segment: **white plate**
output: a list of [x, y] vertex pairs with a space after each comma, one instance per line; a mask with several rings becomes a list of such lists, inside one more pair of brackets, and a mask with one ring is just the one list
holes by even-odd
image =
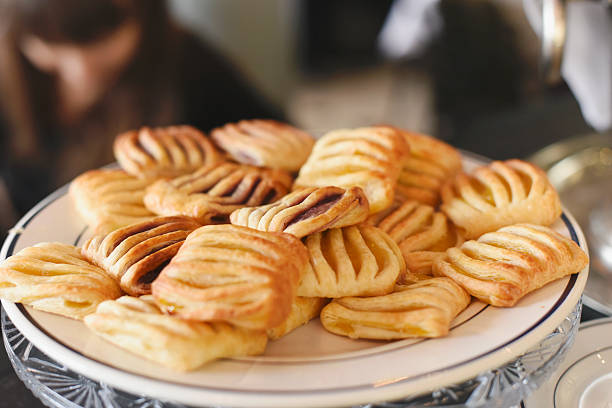
[[[456, 319], [450, 335], [444, 338], [420, 341], [410, 340], [392, 342], [358, 341], [330, 334], [315, 320], [278, 341], [270, 342], [265, 354], [259, 357], [219, 360], [191, 373], [177, 373], [163, 368], [116, 347], [94, 335], [80, 322], [2, 301], [7, 313], [17, 328], [39, 349], [70, 368], [91, 378], [129, 392], [191, 405], [259, 407], [311, 407], [344, 406], [391, 400], [427, 392], [474, 377], [481, 372], [501, 365], [515, 358], [535, 345], [558, 326], [576, 305], [584, 288], [588, 272], [587, 268], [578, 274], [556, 281], [525, 297], [513, 308], [494, 308], [476, 301]], [[56, 241], [73, 244], [83, 243], [89, 232], [74, 210], [64, 187], [40, 203], [25, 216], [9, 234], [0, 254], [4, 258], [27, 246], [44, 241]], [[571, 216], [566, 212], [553, 228], [576, 240], [586, 251], [586, 245], [581, 231]], [[467, 170], [483, 162], [468, 155], [464, 163]]]
[[524, 402], [524, 407], [529, 408], [549, 407], [562, 408], [570, 407], [575, 408], [605, 408], [612, 407], [612, 318], [606, 318], [589, 321], [581, 325], [577, 334], [575, 342], [559, 368], [545, 384]]

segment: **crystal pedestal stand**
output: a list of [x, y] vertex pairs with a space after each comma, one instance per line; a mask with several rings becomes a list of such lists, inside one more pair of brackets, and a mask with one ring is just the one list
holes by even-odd
[[[514, 361], [496, 369], [484, 372], [469, 381], [449, 387], [439, 389], [429, 394], [408, 398], [398, 401], [363, 405], [362, 408], [395, 408], [432, 406], [455, 407], [479, 407], [496, 408], [519, 407], [523, 399], [550, 377], [562, 360], [573, 343], [579, 325], [582, 302], [579, 302], [574, 309], [557, 328], [536, 346]], [[53, 408], [178, 408], [184, 405], [161, 401], [120, 391], [71, 371], [60, 363], [51, 359], [31, 344], [17, 329], [2, 310], [1, 320], [4, 343], [10, 360], [18, 376], [33, 393], [37, 397], [47, 406]]]

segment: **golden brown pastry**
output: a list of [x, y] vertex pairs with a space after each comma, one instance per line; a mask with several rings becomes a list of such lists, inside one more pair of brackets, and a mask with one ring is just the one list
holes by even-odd
[[268, 329], [280, 325], [289, 315], [295, 296], [295, 292], [308, 258], [307, 250], [299, 240], [292, 235], [278, 232], [263, 232], [245, 227], [224, 224], [220, 225], [210, 225], [199, 228], [190, 235], [181, 249], [152, 285], [154, 297], [163, 310], [187, 319], [210, 321], [220, 320], [251, 329]]
[[377, 226], [391, 237], [398, 245], [406, 263], [406, 272], [397, 279], [399, 283], [410, 283], [432, 277], [432, 265], [435, 260], [444, 256], [446, 249], [460, 245], [464, 240], [462, 235], [447, 218], [443, 213], [435, 211], [433, 207], [412, 200], [404, 203], [394, 211], [378, 222]]
[[236, 123], [230, 123], [211, 131], [211, 137], [220, 148], [227, 152], [231, 158], [241, 163], [284, 170], [291, 172], [297, 172], [308, 157], [314, 144], [314, 138], [307, 133], [288, 124], [272, 120], [254, 119], [256, 120], [242, 120]]
[[402, 164], [402, 157], [407, 154], [408, 148], [404, 138], [393, 128], [383, 126], [352, 129], [343, 129], [330, 132], [318, 139], [309, 158], [301, 169], [298, 177], [295, 182], [294, 191], [303, 187], [315, 187], [336, 186], [346, 188], [354, 186], [358, 186], [363, 189], [370, 205], [370, 213], [376, 213], [390, 206], [394, 197], [394, 191]]
[[121, 288], [127, 293], [134, 296], [151, 293], [151, 284], [170, 260], [177, 252], [189, 234], [201, 225], [191, 218], [182, 216], [174, 217], [159, 217], [124, 227], [105, 234], [95, 235], [84, 244], [82, 250], [84, 255], [93, 262], [103, 268], [120, 283]]
[[310, 255], [309, 262], [297, 292], [298, 296], [335, 298], [347, 296], [372, 296], [386, 294], [391, 292], [399, 275], [405, 271], [405, 262], [397, 245], [388, 235], [378, 228], [364, 224], [355, 226], [332, 229], [310, 235], [304, 239]]
[[445, 258], [436, 261], [433, 268], [434, 274], [448, 276], [465, 288], [470, 294], [493, 306], [513, 306], [517, 301], [528, 293], [564, 276], [578, 272], [588, 265], [588, 257], [576, 243], [547, 227], [527, 224], [518, 224], [504, 227], [495, 232], [483, 234], [478, 240], [467, 241], [460, 247], [447, 250]]
[[320, 318], [323, 325], [330, 332], [352, 338], [359, 338], [389, 340], [416, 337], [439, 337], [448, 334], [451, 322], [456, 316], [468, 306], [471, 298], [458, 284], [447, 278], [433, 278], [406, 286], [398, 286], [395, 292], [382, 296], [360, 298], [356, 297], [350, 297], [335, 299], [322, 310]]
[[306, 188], [287, 195], [274, 203], [258, 207], [247, 207], [236, 210], [230, 216], [231, 224], [246, 226], [263, 231], [280, 231], [288, 233], [300, 238], [310, 234], [328, 229], [354, 225], [365, 221], [369, 213], [368, 201], [360, 187], [351, 187], [346, 190], [342, 188], [329, 186], [320, 188]]
[[223, 161], [222, 156], [218, 153], [213, 145], [202, 132], [191, 126], [175, 126], [152, 128], [146, 126], [139, 129], [126, 132], [117, 136], [114, 143], [114, 154], [119, 163], [124, 170], [133, 175], [142, 178], [156, 179], [162, 177], [174, 177], [192, 172], [203, 166], [217, 163]]
[[95, 333], [110, 342], [142, 357], [175, 370], [193, 370], [210, 361], [220, 358], [263, 354], [268, 339], [263, 331], [254, 331], [238, 328], [222, 322], [207, 323], [184, 320], [163, 314], [154, 302], [151, 295], [139, 297], [124, 296], [114, 301], [107, 301], [100, 304], [96, 312], [84, 318], [85, 324]]
[[561, 206], [559, 196], [543, 171], [534, 165], [517, 159], [501, 162], [497, 161], [477, 169], [471, 175], [460, 173], [450, 182], [444, 185], [441, 193], [443, 202], [441, 208], [457, 226], [463, 228], [467, 239], [476, 238], [486, 232], [494, 231], [503, 226], [518, 223], [530, 223], [542, 225], [551, 225], [561, 214]]
[[278, 326], [267, 330], [267, 334], [270, 339], [275, 340], [281, 338], [297, 328], [307, 323], [311, 320], [319, 316], [321, 310], [327, 303], [329, 299], [323, 298], [301, 297], [296, 297], [292, 305], [290, 314], [284, 322]]
[[256, 206], [273, 202], [279, 199], [287, 193], [292, 181], [290, 176], [285, 172], [232, 163], [227, 163], [204, 167], [193, 173], [170, 180], [159, 180], [147, 189], [144, 199], [146, 207], [158, 215], [185, 215], [195, 218], [203, 224], [209, 224], [215, 222], [225, 223], [229, 221], [229, 214], [235, 210], [247, 206]]
[[74, 179], [70, 185], [69, 194], [78, 212], [87, 224], [97, 229], [104, 225], [105, 230], [110, 230], [152, 218], [156, 215], [150, 211], [144, 206], [143, 199], [146, 187], [150, 185], [148, 181], [139, 179], [119, 169], [100, 169], [86, 172]]
[[396, 189], [396, 195], [403, 201], [412, 199], [435, 207], [440, 202], [440, 190], [444, 182], [460, 171], [462, 167], [461, 155], [454, 147], [432, 137], [399, 129], [400, 133], [404, 136], [410, 147], [410, 153], [404, 158]]
[[115, 281], [105, 271], [89, 262], [81, 253], [79, 249], [71, 245], [59, 243], [42, 243], [24, 249], [4, 260], [0, 265], [0, 298], [15, 302], [27, 304], [37, 309], [77, 319], [81, 319], [86, 315], [95, 311], [97, 306], [100, 302], [121, 296], [121, 290]]

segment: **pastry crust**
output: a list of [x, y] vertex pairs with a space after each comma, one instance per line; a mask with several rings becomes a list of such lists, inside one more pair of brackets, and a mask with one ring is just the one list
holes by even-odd
[[443, 213], [435, 211], [433, 207], [412, 200], [406, 202], [378, 222], [378, 227], [389, 235], [398, 245], [406, 263], [406, 272], [398, 278], [398, 283], [411, 283], [432, 277], [432, 265], [435, 260], [444, 256], [446, 249], [460, 245], [464, 242], [462, 234]]
[[458, 284], [447, 278], [433, 278], [406, 286], [398, 286], [394, 292], [388, 295], [362, 298], [354, 297], [335, 299], [321, 311], [321, 323], [330, 332], [352, 338], [361, 338], [385, 340], [389, 340], [416, 337], [439, 337], [448, 334], [452, 320], [469, 305], [471, 298]]
[[307, 133], [288, 124], [272, 120], [254, 119], [256, 120], [242, 120], [236, 123], [230, 123], [211, 131], [211, 137], [220, 148], [227, 152], [231, 158], [241, 163], [284, 170], [291, 172], [297, 172], [307, 159], [314, 144], [314, 138]]
[[188, 319], [210, 321], [220, 320], [251, 329], [268, 329], [282, 324], [289, 314], [298, 284], [308, 258], [307, 250], [301, 242], [292, 235], [278, 232], [263, 232], [244, 227], [225, 224], [204, 226], [193, 232], [178, 253], [153, 284], [153, 295], [163, 311]]
[[118, 281], [122, 289], [127, 293], [134, 296], [151, 293], [151, 284], [170, 260], [177, 252], [189, 234], [201, 225], [191, 218], [182, 216], [174, 217], [159, 217], [118, 229], [106, 234], [95, 235], [84, 244], [82, 250], [84, 255], [93, 262], [103, 268]]
[[517, 159], [501, 162], [497, 161], [477, 169], [470, 175], [461, 173], [443, 187], [441, 208], [457, 226], [463, 228], [467, 239], [476, 238], [484, 233], [496, 230], [501, 227], [518, 223], [530, 223], [542, 225], [551, 225], [562, 213], [559, 196], [543, 171], [534, 165]]
[[440, 200], [440, 190], [445, 181], [461, 171], [462, 165], [460, 153], [453, 147], [432, 137], [425, 135], [398, 129], [410, 146], [410, 154], [405, 156], [396, 189], [396, 194], [402, 201], [413, 200], [436, 207]]
[[484, 234], [477, 240], [467, 241], [460, 247], [447, 250], [446, 257], [435, 262], [433, 269], [435, 275], [450, 277], [462, 286], [472, 295], [494, 306], [511, 306], [528, 293], [564, 276], [579, 272], [588, 265], [588, 257], [580, 247], [571, 240], [544, 226], [527, 224], [518, 224], [501, 228], [497, 231]]
[[330, 132], [318, 139], [309, 158], [301, 169], [298, 177], [295, 182], [294, 190], [304, 187], [315, 187], [336, 186], [346, 188], [354, 186], [358, 186], [362, 188], [370, 204], [370, 213], [375, 213], [383, 210], [392, 204], [394, 196], [394, 191], [401, 167], [403, 156], [407, 154], [408, 147], [403, 137], [395, 130], [389, 127], [380, 126], [352, 129], [341, 129]]
[[297, 296], [292, 304], [291, 311], [286, 320], [278, 326], [267, 330], [268, 337], [272, 340], [276, 340], [288, 334], [294, 330], [307, 323], [314, 318], [318, 317], [323, 307], [328, 303], [328, 299], [324, 298], [301, 297]]
[[218, 153], [213, 145], [202, 132], [191, 126], [184, 125], [180, 126], [158, 127], [157, 128], [143, 127], [123, 133], [117, 136], [114, 143], [114, 155], [123, 169], [134, 176], [142, 178], [155, 179], [162, 177], [174, 177], [194, 171], [202, 166], [214, 164], [223, 161], [222, 156]]
[[72, 181], [69, 190], [69, 194], [77, 211], [87, 224], [96, 229], [103, 229], [108, 231], [155, 217], [155, 215], [144, 206], [143, 198], [145, 193], [145, 189], [149, 186], [150, 182], [136, 178], [119, 169], [99, 169], [85, 172]]
[[280, 231], [288, 233], [300, 238], [313, 233], [335, 228], [353, 225], [363, 222], [368, 217], [369, 209], [368, 201], [360, 187], [352, 187], [346, 190], [341, 188], [328, 186], [320, 188], [307, 188], [290, 193], [274, 203], [265, 206], [255, 207], [247, 207], [236, 210], [229, 216], [232, 224], [245, 226], [263, 231]]
[[405, 272], [405, 262], [397, 245], [388, 235], [378, 228], [368, 225], [362, 224], [355, 226], [332, 229], [307, 236], [305, 241], [310, 257], [309, 262], [297, 292], [299, 296], [336, 298], [347, 296], [372, 296], [386, 294], [392, 291], [397, 278], [400, 274]]
[[144, 201], [147, 208], [159, 215], [185, 215], [195, 218], [203, 224], [217, 223], [228, 223], [231, 212], [242, 207], [266, 204], [276, 201], [286, 194], [292, 182], [291, 177], [285, 172], [232, 163], [221, 163], [223, 164], [204, 167], [193, 173], [170, 180], [159, 180], [147, 189]]
[[23, 249], [16, 254], [4, 260], [0, 265], [0, 298], [29, 305], [37, 309], [69, 317], [75, 319], [81, 319], [86, 315], [95, 311], [97, 306], [100, 302], [121, 296], [121, 290], [115, 281], [102, 269], [90, 263], [81, 253], [79, 249], [71, 245], [59, 243], [42, 243]]
[[208, 362], [219, 358], [258, 355], [264, 352], [267, 341], [266, 332], [241, 329], [222, 322], [206, 323], [183, 320], [163, 314], [156, 305], [151, 296], [134, 297], [124, 296], [114, 301], [107, 301], [100, 304], [96, 312], [84, 318], [85, 324], [95, 333], [110, 342], [142, 357], [175, 370], [185, 371], [195, 369]]

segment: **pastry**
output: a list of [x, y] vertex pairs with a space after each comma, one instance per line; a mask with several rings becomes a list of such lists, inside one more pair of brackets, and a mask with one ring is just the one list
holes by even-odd
[[127, 225], [149, 219], [156, 216], [144, 206], [143, 199], [146, 187], [150, 184], [148, 181], [139, 179], [119, 169], [100, 169], [86, 172], [74, 179], [70, 185], [69, 194], [78, 212], [88, 225], [97, 229], [104, 229], [108, 231]]
[[241, 163], [252, 165], [285, 170], [291, 172], [297, 172], [308, 157], [314, 144], [314, 138], [307, 133], [288, 124], [272, 120], [254, 119], [256, 120], [242, 120], [236, 123], [230, 123], [211, 131], [211, 137], [219, 147], [228, 153], [229, 157]]
[[443, 202], [441, 208], [457, 226], [463, 228], [467, 239], [476, 238], [486, 232], [494, 231], [501, 227], [518, 223], [530, 223], [542, 225], [551, 225], [561, 214], [560, 198], [543, 171], [534, 165], [517, 159], [502, 162], [496, 161], [486, 166], [480, 167], [471, 174], [460, 173], [450, 182], [444, 185], [441, 192]]
[[294, 186], [294, 191], [303, 187], [315, 187], [336, 186], [346, 188], [357, 186], [361, 187], [369, 201], [370, 213], [376, 213], [390, 206], [394, 197], [394, 191], [402, 164], [402, 158], [408, 153], [408, 147], [403, 137], [395, 130], [389, 127], [379, 126], [354, 129], [343, 129], [330, 132], [318, 139], [309, 158], [300, 171]]
[[450, 277], [462, 286], [472, 295], [494, 306], [511, 306], [528, 293], [564, 276], [578, 272], [588, 265], [588, 257], [577, 244], [547, 227], [527, 224], [519, 224], [504, 227], [495, 232], [486, 233], [478, 239], [465, 242], [461, 247], [448, 249], [445, 257], [434, 262], [433, 272], [437, 275]]
[[404, 286], [399, 286], [393, 293], [381, 296], [361, 298], [357, 297], [350, 297], [335, 299], [322, 310], [320, 318], [323, 325], [330, 332], [352, 338], [361, 338], [383, 340], [389, 340], [416, 337], [439, 337], [448, 334], [452, 320], [469, 305], [471, 297], [457, 284], [448, 278], [435, 278]]
[[462, 167], [461, 155], [454, 147], [432, 137], [403, 130], [399, 130], [410, 146], [410, 153], [404, 158], [395, 193], [401, 201], [414, 200], [433, 206], [438, 205], [440, 198], [440, 190], [445, 181], [460, 171]]
[[209, 225], [199, 228], [190, 235], [181, 249], [152, 285], [154, 298], [164, 311], [187, 319], [207, 321], [226, 321], [236, 325], [252, 329], [267, 329], [279, 326], [288, 316], [295, 297], [295, 292], [308, 258], [307, 250], [299, 240], [292, 235], [278, 232], [263, 232], [245, 227], [226, 224], [222, 225]]
[[0, 298], [29, 305], [37, 309], [77, 319], [81, 319], [86, 315], [95, 311], [97, 306], [100, 302], [121, 296], [121, 290], [115, 281], [102, 269], [90, 263], [81, 253], [79, 249], [71, 245], [59, 243], [42, 243], [24, 249], [4, 260], [0, 265]]
[[355, 226], [332, 229], [310, 235], [305, 238], [305, 243], [310, 255], [309, 262], [297, 292], [298, 296], [335, 298], [347, 296], [372, 296], [386, 294], [391, 292], [398, 276], [405, 272], [405, 263], [397, 244], [385, 233], [379, 229], [369, 225], [362, 224]]
[[84, 255], [93, 262], [103, 268], [120, 283], [121, 288], [127, 293], [134, 296], [151, 293], [151, 284], [170, 260], [177, 252], [189, 234], [201, 225], [191, 218], [182, 216], [174, 217], [159, 217], [124, 227], [105, 234], [95, 235], [84, 244], [82, 250]]
[[342, 188], [329, 186], [320, 188], [311, 187], [296, 191], [271, 204], [258, 207], [247, 207], [236, 210], [229, 216], [232, 224], [246, 226], [263, 231], [280, 231], [288, 233], [300, 238], [310, 234], [332, 228], [336, 228], [353, 225], [363, 222], [368, 217], [369, 209], [368, 201], [360, 187]]
[[311, 320], [319, 316], [321, 309], [327, 304], [328, 299], [324, 298], [302, 297], [297, 296], [293, 302], [289, 315], [283, 323], [278, 326], [267, 330], [267, 334], [270, 339], [276, 340], [288, 334], [292, 331], [307, 323]]
[[96, 312], [84, 318], [85, 324], [95, 333], [110, 342], [142, 357], [175, 370], [185, 371], [196, 369], [205, 363], [219, 358], [245, 356], [263, 354], [268, 339], [263, 331], [254, 331], [238, 328], [222, 322], [207, 323], [184, 320], [163, 314], [154, 302], [151, 295], [138, 297], [124, 296], [114, 301], [107, 301], [100, 304]]
[[292, 181], [291, 177], [285, 172], [232, 163], [227, 163], [204, 167], [193, 173], [170, 180], [159, 180], [147, 189], [144, 201], [147, 208], [159, 215], [184, 215], [194, 217], [203, 224], [218, 223], [228, 223], [230, 214], [235, 210], [247, 206], [256, 206], [273, 202], [279, 199], [287, 193]]
[[461, 233], [447, 218], [443, 213], [435, 211], [433, 207], [412, 200], [404, 203], [394, 211], [378, 222], [377, 226], [391, 237], [398, 245], [406, 263], [406, 272], [397, 279], [399, 283], [409, 283], [432, 277], [432, 265], [435, 260], [444, 256], [446, 249], [460, 245], [464, 241]]
[[203, 166], [217, 163], [223, 161], [222, 156], [218, 153], [213, 145], [202, 132], [191, 126], [175, 126], [152, 128], [146, 126], [139, 129], [126, 132], [117, 136], [114, 143], [114, 153], [117, 160], [123, 169], [132, 175], [142, 178], [156, 179], [162, 177], [174, 177], [192, 172]]

